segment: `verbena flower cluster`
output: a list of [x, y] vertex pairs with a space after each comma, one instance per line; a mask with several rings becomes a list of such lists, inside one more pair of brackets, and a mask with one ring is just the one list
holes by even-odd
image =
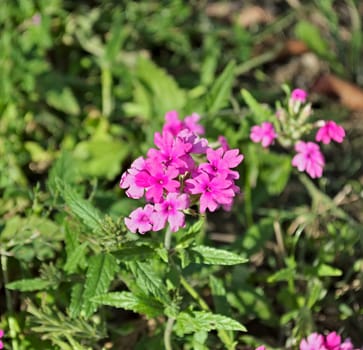
[[[331, 332], [325, 336], [321, 334], [315, 333], [310, 334], [307, 338], [302, 340], [299, 347], [300, 350], [361, 350], [354, 347], [350, 339], [342, 340], [341, 336], [335, 332]], [[260, 346], [255, 350], [266, 350], [265, 346]]]
[[305, 142], [301, 139], [311, 132], [314, 128], [318, 128], [315, 137], [315, 141], [328, 144], [332, 141], [339, 143], [343, 142], [345, 135], [343, 127], [337, 124], [333, 120], [325, 121], [321, 120], [315, 123], [309, 123], [308, 120], [312, 113], [311, 104], [307, 103], [307, 92], [301, 89], [296, 89], [291, 92], [286, 109], [280, 106], [272, 123], [267, 121], [259, 125], [253, 126], [250, 133], [251, 140], [256, 143], [261, 143], [264, 148], [270, 147], [276, 139], [283, 147], [289, 147], [294, 146], [296, 153], [292, 160], [292, 165], [300, 171], [305, 171], [312, 178], [318, 178], [322, 176], [325, 160], [318, 144], [310, 141]]
[[239, 192], [239, 187], [234, 183], [239, 177], [239, 173], [233, 169], [242, 162], [243, 156], [238, 149], [230, 149], [224, 137], [219, 137], [219, 148], [213, 149], [206, 139], [201, 137], [204, 133], [204, 129], [199, 123], [200, 116], [195, 113], [180, 120], [177, 111], [171, 111], [165, 114], [165, 122], [161, 133], [157, 132], [153, 135], [156, 148], [149, 149], [146, 158], [140, 157], [135, 160], [127, 171], [121, 176], [120, 187], [126, 190], [127, 196], [134, 199], [145, 197], [147, 204], [134, 210], [125, 220], [125, 224], [131, 232], [138, 232], [142, 234], [149, 231], [157, 231], [163, 229], [168, 223], [172, 232], [175, 232], [185, 225], [185, 210], [192, 205], [199, 203], [199, 209], [201, 213], [205, 213], [207, 209], [212, 212], [221, 207], [226, 210], [230, 209], [234, 198]]

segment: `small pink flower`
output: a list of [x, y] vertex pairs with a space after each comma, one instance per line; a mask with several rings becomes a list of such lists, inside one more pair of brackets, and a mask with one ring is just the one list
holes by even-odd
[[305, 171], [309, 174], [311, 178], [318, 178], [322, 176], [323, 168], [325, 164], [324, 158], [320, 150], [318, 145], [312, 142], [306, 142], [300, 141], [295, 144], [295, 149], [298, 153], [294, 157], [292, 160], [292, 165], [298, 168], [299, 171]]
[[260, 346], [255, 349], [256, 350], [266, 350], [265, 346]]
[[298, 102], [305, 103], [305, 102], [307, 98], [307, 92], [305, 90], [301, 89], [294, 89], [291, 94], [291, 97], [290, 97], [293, 101]]
[[341, 336], [336, 333], [337, 332], [330, 332], [326, 337], [325, 345], [328, 350], [340, 350], [341, 340]]
[[346, 339], [342, 344], [341, 342], [340, 349], [341, 350], [354, 350], [354, 347], [350, 339]]
[[[1, 338], [4, 336], [4, 332], [1, 328], [0, 330], [0, 338]], [[0, 339], [0, 349], [3, 349], [4, 346], [2, 341]]]
[[303, 339], [300, 344], [300, 350], [327, 350], [324, 345], [324, 337], [321, 335], [317, 333], [313, 333], [309, 335], [307, 339]]
[[199, 114], [195, 113], [192, 113], [192, 115], [188, 116], [185, 117], [184, 122], [185, 128], [189, 129], [192, 133], [194, 133], [198, 135], [201, 135], [205, 133], [205, 130], [203, 126], [198, 123], [200, 119], [201, 118]]
[[212, 212], [216, 210], [219, 206], [224, 205], [229, 205], [232, 203], [235, 192], [233, 186], [233, 182], [229, 180], [222, 176], [218, 175], [214, 177], [210, 177], [207, 173], [201, 172], [199, 175], [192, 179], [188, 179], [186, 183], [188, 190], [193, 194], [200, 194], [200, 212], [204, 214], [207, 208]]
[[152, 230], [153, 224], [151, 220], [151, 217], [154, 211], [154, 207], [150, 204], [148, 204], [143, 208], [138, 208], [136, 209], [132, 212], [131, 213], [129, 218], [125, 218], [125, 223], [127, 227], [131, 232], [136, 233], [138, 230], [140, 234], [144, 234], [144, 233]]
[[252, 141], [256, 143], [261, 142], [263, 147], [267, 147], [271, 145], [274, 141], [274, 140], [277, 136], [277, 135], [272, 124], [268, 122], [264, 122], [260, 125], [262, 126], [257, 125], [253, 126], [251, 130], [250, 137]]
[[318, 131], [315, 138], [317, 142], [321, 142], [325, 144], [330, 144], [331, 140], [335, 141], [339, 143], [342, 143], [345, 136], [345, 131], [342, 126], [341, 126], [337, 124], [333, 121], [325, 121], [324, 124]]
[[189, 197], [185, 194], [169, 193], [164, 201], [159, 203], [155, 204], [155, 210], [152, 215], [151, 218], [153, 222], [153, 230], [157, 231], [164, 228], [167, 222], [169, 223], [171, 231], [175, 232], [185, 225], [185, 216], [182, 210], [189, 208]]

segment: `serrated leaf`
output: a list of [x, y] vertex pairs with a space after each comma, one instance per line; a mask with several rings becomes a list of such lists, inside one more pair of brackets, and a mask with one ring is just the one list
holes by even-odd
[[199, 245], [194, 247], [190, 249], [190, 261], [197, 263], [209, 264], [222, 265], [233, 265], [245, 263], [249, 260], [235, 253], [224, 250], [219, 249], [206, 246]]
[[85, 242], [80, 245], [79, 245], [67, 256], [67, 260], [63, 268], [67, 273], [74, 273], [77, 269], [78, 265], [84, 261], [85, 255], [85, 251], [87, 246], [87, 242]]
[[91, 300], [99, 304], [106, 305], [133, 311], [141, 314], [145, 314], [150, 317], [155, 317], [163, 313], [164, 306], [160, 302], [155, 299], [148, 296], [139, 296], [134, 294], [130, 292], [114, 292], [96, 296]]
[[148, 246], [135, 246], [133, 247], [125, 247], [111, 253], [116, 257], [116, 258], [122, 261], [128, 262], [133, 261], [139, 261], [147, 259], [152, 256], [155, 255], [155, 251], [151, 248]]
[[6, 284], [6, 288], [12, 290], [17, 290], [25, 292], [26, 291], [31, 291], [42, 290], [46, 289], [52, 285], [53, 283], [49, 281], [45, 280], [41, 278], [35, 278], [31, 279], [25, 279], [19, 280], [9, 283]]
[[226, 106], [228, 102], [231, 92], [234, 80], [235, 62], [231, 60], [228, 64], [223, 71], [215, 81], [206, 97], [206, 108], [207, 112], [213, 114], [217, 112]]
[[108, 254], [99, 254], [90, 258], [86, 276], [86, 278], [82, 300], [83, 298], [82, 310], [84, 313], [86, 318], [90, 317], [97, 309], [97, 304], [91, 301], [92, 298], [97, 295], [104, 294], [107, 290], [112, 280], [114, 275], [118, 268], [117, 261], [112, 255]]
[[72, 287], [71, 296], [71, 301], [69, 309], [69, 313], [72, 318], [77, 318], [79, 315], [81, 311], [82, 307], [82, 297], [84, 289], [84, 285], [80, 283], [77, 284], [76, 284]]
[[58, 159], [55, 161], [50, 170], [49, 175], [47, 182], [47, 186], [54, 197], [56, 192], [58, 192], [57, 184], [56, 183], [56, 179], [58, 178], [62, 179], [65, 183], [71, 184], [75, 181], [77, 174], [77, 164], [74, 159], [69, 152], [63, 151]]
[[62, 179], [57, 178], [56, 180], [57, 186], [60, 192], [66, 203], [70, 208], [73, 214], [74, 214], [88, 227], [94, 232], [98, 233], [102, 232], [102, 221], [101, 217], [99, 213], [90, 203], [85, 200], [66, 183], [61, 180]]
[[148, 292], [155, 297], [161, 301], [166, 302], [171, 301], [169, 296], [165, 285], [159, 276], [153, 271], [151, 265], [145, 263], [138, 262], [140, 261], [128, 264], [132, 272], [136, 279], [138, 285], [145, 293]]
[[208, 312], [202, 311], [197, 311], [190, 313], [182, 312], [178, 315], [175, 326], [175, 330], [178, 336], [182, 336], [185, 334], [193, 333], [201, 331], [223, 330], [242, 331], [246, 331], [245, 327], [237, 321], [225, 316]]

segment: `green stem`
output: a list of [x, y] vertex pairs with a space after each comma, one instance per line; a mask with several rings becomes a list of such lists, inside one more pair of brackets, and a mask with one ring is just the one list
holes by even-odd
[[[210, 308], [200, 296], [196, 290], [191, 286], [183, 276], [180, 276], [180, 279], [181, 283], [187, 292], [191, 295], [193, 299], [195, 299], [203, 310], [206, 311], [211, 312]], [[218, 335], [222, 342], [226, 345], [227, 349], [231, 350], [235, 349], [235, 345], [233, 344], [233, 340], [225, 330], [218, 330]]]
[[[167, 321], [166, 326], [164, 332], [164, 344], [165, 350], [172, 350], [171, 337], [172, 332], [174, 323], [175, 322], [175, 318], [171, 317], [169, 317]], [[169, 225], [166, 231], [164, 241], [164, 245], [165, 249], [169, 252], [171, 247], [172, 233], [172, 232]]]
[[169, 226], [167, 230], [167, 232], [166, 230], [164, 241], [164, 245], [166, 250], [169, 251], [171, 247], [172, 233], [171, 229], [170, 228]]
[[173, 327], [175, 320], [175, 318], [169, 317], [167, 321], [164, 333], [164, 342], [165, 350], [172, 350], [171, 337]]
[[13, 311], [13, 306], [11, 300], [11, 294], [9, 290], [9, 289], [6, 288], [6, 284], [9, 282], [7, 268], [7, 258], [5, 255], [1, 255], [1, 265], [3, 277], [5, 288], [5, 293], [6, 305], [8, 310], [12, 315]]
[[101, 78], [102, 100], [102, 115], [108, 118], [111, 114], [112, 110], [112, 97], [111, 93], [112, 85], [112, 76], [111, 71], [107, 64], [101, 67]]

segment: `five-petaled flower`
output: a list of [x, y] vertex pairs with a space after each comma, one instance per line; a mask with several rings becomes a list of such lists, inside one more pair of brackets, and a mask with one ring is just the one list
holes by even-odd
[[317, 178], [321, 177], [323, 172], [323, 168], [325, 164], [324, 158], [322, 154], [318, 145], [312, 142], [306, 142], [300, 141], [295, 144], [295, 149], [298, 153], [293, 157], [292, 161], [292, 165], [296, 167], [300, 172], [305, 171], [309, 174], [311, 178]]
[[266, 148], [270, 146], [274, 141], [274, 140], [277, 136], [273, 125], [269, 122], [264, 122], [260, 125], [262, 126], [257, 125], [253, 126], [251, 130], [250, 137], [253, 142], [257, 143], [261, 142], [262, 146]]
[[316, 135], [315, 141], [320, 142], [321, 142], [325, 144], [329, 144], [332, 140], [338, 143], [342, 143], [345, 136], [345, 131], [342, 126], [341, 126], [330, 120], [331, 121], [324, 121], [322, 122], [323, 126], [320, 127]]

